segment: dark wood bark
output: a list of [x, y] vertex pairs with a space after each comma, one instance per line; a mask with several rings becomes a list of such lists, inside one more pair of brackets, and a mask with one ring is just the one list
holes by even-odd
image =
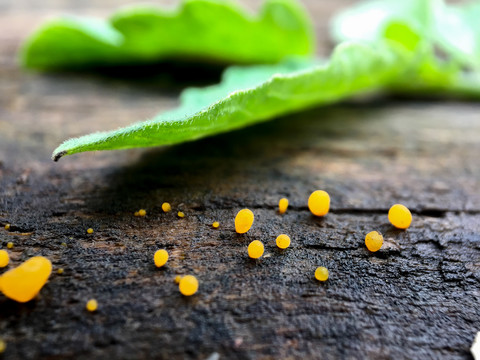
[[[22, 305], [0, 296], [0, 336], [7, 342], [6, 359], [125, 358], [203, 359], [216, 352], [223, 359], [412, 359], [469, 359], [469, 347], [480, 326], [479, 291], [480, 277], [480, 124], [478, 104], [437, 101], [370, 100], [308, 111], [235, 132], [174, 147], [79, 154], [53, 163], [49, 156], [57, 144], [68, 137], [122, 126], [176, 105], [178, 91], [185, 86], [217, 82], [221, 70], [213, 67], [199, 71], [170, 63], [167, 77], [160, 67], [151, 67], [155, 80], [139, 79], [139, 68], [105, 74], [40, 74], [19, 69], [14, 56], [22, 39], [41, 21], [60, 10], [105, 15], [117, 7], [120, 2], [24, 1], [0, 5], [0, 130], [0, 225], [11, 224], [10, 231], [0, 230], [1, 245], [14, 241], [9, 268], [38, 253], [53, 260], [54, 272], [37, 300]], [[305, 1], [317, 24], [320, 54], [328, 54], [325, 25], [329, 15], [349, 2]], [[312, 218], [305, 204], [310, 192], [325, 188], [332, 196], [332, 211], [323, 219]], [[392, 229], [387, 220], [388, 208], [399, 201], [413, 210], [413, 226], [405, 232]], [[178, 274], [195, 274], [201, 283], [197, 296], [182, 298], [173, 278]], [[233, 221], [235, 213], [246, 206], [257, 216], [252, 230], [244, 236], [235, 235]], [[370, 254], [364, 246], [364, 235], [373, 229], [383, 232], [386, 243], [378, 253]], [[255, 238], [266, 243], [265, 257], [258, 261], [248, 260], [245, 247]], [[153, 252], [164, 247], [171, 253], [167, 267], [160, 270], [153, 266]], [[293, 246], [283, 252], [276, 249], [274, 239], [280, 232], [290, 234]], [[325, 285], [314, 280], [314, 269], [322, 264], [330, 269], [330, 278]], [[289, 211], [281, 217], [276, 211], [279, 198], [286, 196], [290, 201]], [[86, 313], [85, 302], [94, 296], [100, 303], [96, 314]], [[175, 211], [163, 214], [160, 204], [168, 200]], [[146, 218], [133, 217], [134, 210], [147, 209]], [[217, 231], [209, 225], [216, 220], [222, 224]], [[186, 213], [185, 219], [176, 218], [178, 209]], [[96, 231], [91, 236], [85, 233], [90, 226]], [[56, 273], [58, 268], [65, 268], [63, 276]]]

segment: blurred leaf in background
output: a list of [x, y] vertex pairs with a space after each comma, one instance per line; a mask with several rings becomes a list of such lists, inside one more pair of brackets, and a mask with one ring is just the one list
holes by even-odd
[[273, 63], [279, 62], [288, 55], [311, 56], [314, 52], [314, 35], [311, 21], [300, 3], [295, 0], [267, 0], [258, 15], [254, 16], [231, 0], [185, 0], [177, 9], [169, 10], [151, 6], [135, 6], [119, 10], [108, 20], [70, 16], [64, 16], [45, 23], [26, 41], [21, 54], [22, 63], [27, 67], [45, 70], [56, 69], [72, 69], [89, 67], [154, 63], [166, 59], [189, 59], [230, 64]]

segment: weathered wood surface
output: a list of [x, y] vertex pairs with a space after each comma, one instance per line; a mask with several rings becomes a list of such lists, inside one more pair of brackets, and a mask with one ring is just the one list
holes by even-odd
[[[176, 147], [82, 154], [51, 162], [50, 153], [59, 142], [68, 137], [128, 124], [174, 106], [179, 89], [192, 83], [215, 82], [219, 74], [214, 68], [205, 76], [186, 74], [182, 69], [154, 81], [133, 80], [111, 76], [40, 74], [19, 70], [14, 54], [23, 37], [49, 15], [62, 11], [106, 15], [121, 2], [12, 1], [0, 5], [0, 224], [12, 223], [11, 231], [0, 230], [1, 245], [14, 241], [11, 267], [36, 254], [46, 255], [64, 275], [53, 274], [37, 300], [21, 305], [0, 297], [0, 335], [8, 344], [4, 359], [126, 358], [204, 359], [216, 351], [222, 359], [439, 359], [470, 359], [468, 349], [480, 325], [480, 141], [480, 104], [450, 102], [374, 101], [313, 110], [240, 131]], [[324, 33], [327, 16], [348, 2], [305, 1], [319, 27], [319, 53], [329, 53]], [[323, 220], [312, 218], [305, 206], [309, 193], [321, 187], [332, 195], [332, 212]], [[414, 211], [414, 225], [406, 232], [393, 230], [385, 217], [390, 204], [402, 202]], [[256, 217], [253, 229], [244, 237], [233, 233], [233, 215], [244, 206], [254, 210]], [[176, 274], [195, 274], [201, 283], [199, 293], [191, 298], [181, 297], [173, 280]], [[386, 240], [383, 249], [370, 255], [363, 244], [364, 233], [374, 229], [383, 232]], [[266, 256], [258, 262], [246, 258], [246, 244], [256, 238], [266, 243]], [[172, 256], [165, 270], [154, 269], [152, 255], [157, 248], [167, 248]], [[292, 235], [292, 247], [282, 253], [275, 248], [274, 239], [280, 232]], [[320, 264], [329, 267], [331, 277], [326, 285], [315, 282], [312, 273]], [[186, 213], [185, 219], [178, 219], [174, 212], [163, 214], [159, 206], [165, 200]], [[279, 197], [287, 196], [292, 205], [283, 217], [274, 211]], [[86, 313], [85, 301], [94, 296], [100, 303], [98, 314]], [[133, 218], [134, 210], [147, 209], [147, 218]], [[215, 231], [208, 224], [220, 220], [221, 228]], [[89, 226], [96, 230], [92, 236], [84, 232]]]

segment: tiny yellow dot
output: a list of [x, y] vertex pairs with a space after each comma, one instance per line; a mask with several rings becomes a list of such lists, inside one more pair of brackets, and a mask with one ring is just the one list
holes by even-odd
[[216, 229], [218, 229], [220, 225], [220, 223], [216, 221], [212, 223], [212, 227]]
[[250, 229], [253, 224], [254, 220], [254, 215], [252, 211], [248, 209], [241, 209], [237, 214], [235, 218], [235, 228], [237, 233], [241, 234], [246, 233]]
[[177, 214], [178, 217], [180, 218], [184, 218], [185, 216], [186, 215], [182, 212], [180, 210]]
[[264, 246], [262, 242], [258, 240], [253, 240], [249, 245], [247, 251], [248, 249], [248, 254], [250, 258], [257, 259], [261, 257], [263, 255], [264, 251]]
[[328, 269], [324, 267], [318, 267], [315, 272], [315, 278], [320, 281], [325, 281], [328, 279], [329, 275]]
[[313, 192], [310, 196], [308, 200], [308, 206], [311, 212], [316, 216], [322, 216], [326, 215], [329, 211], [330, 203], [330, 197], [328, 193], [322, 190], [318, 190]]
[[138, 217], [139, 215], [139, 211], [135, 211], [134, 214], [135, 217]]
[[182, 278], [182, 276], [178, 275], [174, 278], [175, 283], [179, 284]]
[[7, 244], [7, 248], [10, 249], [12, 249], [14, 246], [13, 242], [8, 242]]
[[365, 238], [365, 244], [369, 251], [374, 252], [378, 251], [381, 247], [383, 243], [383, 235], [376, 231], [372, 231], [367, 234]]
[[65, 247], [68, 245], [64, 242], [63, 241], [60, 245]]
[[93, 299], [90, 299], [86, 304], [86, 309], [91, 312], [92, 312], [96, 311], [98, 307], [98, 303], [97, 300]]
[[285, 249], [289, 247], [291, 242], [291, 241], [289, 236], [285, 234], [281, 234], [276, 238], [276, 242], [277, 246], [281, 249]]
[[146, 210], [144, 209], [140, 209], [138, 212], [138, 216], [142, 217], [146, 216]]
[[161, 267], [165, 265], [167, 263], [169, 256], [167, 251], [163, 249], [159, 249], [161, 250], [157, 250], [154, 255], [154, 262], [157, 267]]
[[171, 206], [168, 202], [164, 202], [162, 205], [162, 209], [165, 213], [171, 211]]
[[284, 214], [287, 210], [289, 203], [288, 199], [284, 198], [283, 198], [279, 200], [279, 212], [280, 214]]
[[9, 261], [9, 256], [7, 251], [2, 249], [1, 251], [0, 249], [0, 268], [6, 267], [8, 265]]
[[198, 281], [195, 276], [189, 275], [185, 275], [187, 276], [182, 277], [179, 283], [179, 291], [185, 296], [190, 296], [196, 293], [198, 289], [199, 286]]
[[394, 204], [389, 210], [388, 214], [388, 218], [391, 224], [395, 227], [399, 229], [407, 229], [410, 225], [412, 221], [412, 215], [409, 209], [403, 205], [399, 204]]
[[7, 346], [6, 342], [2, 339], [0, 339], [0, 354], [4, 353], [7, 347]]
[[91, 234], [95, 231], [91, 228], [88, 228], [87, 231], [88, 234]]
[[10, 224], [7, 224], [4, 226], [5, 230], [10, 230], [11, 226]]
[[59, 268], [58, 270], [57, 268], [57, 274], [58, 274], [60, 275], [64, 273], [64, 269], [63, 268]]

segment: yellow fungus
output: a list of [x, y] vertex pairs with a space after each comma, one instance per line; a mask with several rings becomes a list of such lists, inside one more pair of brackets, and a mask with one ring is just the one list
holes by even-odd
[[180, 218], [184, 218], [185, 216], [186, 215], [182, 212], [180, 210], [177, 214], [178, 217]]
[[8, 265], [9, 261], [9, 256], [7, 251], [2, 249], [1, 251], [0, 249], [0, 268], [6, 267]]
[[175, 283], [179, 284], [182, 278], [182, 276], [178, 275], [174, 278]]
[[57, 274], [58, 274], [60, 275], [64, 273], [64, 269], [63, 268], [59, 268], [58, 270], [57, 268]]
[[168, 202], [164, 202], [162, 205], [162, 209], [165, 213], [171, 211], [171, 206]]
[[179, 283], [179, 291], [185, 296], [190, 296], [196, 293], [198, 289], [199, 286], [198, 281], [195, 276], [189, 275], [185, 275], [187, 276], [182, 277]]
[[4, 353], [7, 347], [7, 346], [6, 342], [2, 339], [0, 339], [0, 354]]
[[46, 257], [38, 256], [29, 259], [17, 267], [6, 272], [0, 278], [0, 288], [4, 295], [18, 302], [28, 302], [36, 296], [47, 281], [52, 269], [51, 263]]
[[235, 218], [235, 228], [237, 233], [242, 234], [248, 232], [248, 231], [251, 227], [254, 221], [254, 215], [252, 211], [248, 209], [241, 209], [237, 214]]
[[98, 306], [98, 304], [97, 300], [93, 299], [90, 299], [86, 304], [86, 308], [89, 312], [93, 312], [97, 310]]
[[326, 215], [329, 211], [330, 203], [330, 197], [328, 193], [322, 190], [318, 190], [313, 192], [310, 196], [308, 200], [308, 206], [311, 212], [316, 216], [322, 216]]
[[91, 234], [95, 231], [91, 228], [88, 228], [87, 231], [88, 234]]
[[258, 240], [255, 240], [251, 242], [248, 247], [248, 254], [250, 258], [257, 259], [261, 257], [263, 255], [264, 251], [264, 246], [262, 242]]
[[146, 216], [146, 211], [145, 209], [141, 209], [139, 210], [138, 211], [138, 216], [142, 217]]
[[14, 246], [13, 242], [8, 242], [7, 244], [7, 248], [10, 249], [12, 249]]
[[291, 242], [291, 241], [289, 236], [285, 234], [281, 234], [276, 238], [276, 242], [277, 246], [281, 249], [285, 249], [289, 247]]
[[60, 245], [65, 247], [68, 245], [64, 242], [63, 241]]
[[328, 279], [329, 275], [328, 269], [324, 267], [318, 267], [315, 272], [315, 278], [320, 281], [325, 281]]
[[218, 229], [220, 225], [220, 223], [216, 221], [212, 223], [212, 227], [216, 229]]
[[135, 211], [134, 214], [135, 217], [141, 216], [139, 214], [139, 211]]
[[367, 234], [365, 238], [365, 244], [369, 251], [374, 252], [378, 251], [381, 247], [383, 243], [383, 235], [376, 231], [372, 231]]
[[161, 250], [157, 250], [154, 255], [154, 260], [155, 264], [157, 267], [161, 267], [165, 265], [168, 260], [169, 256], [167, 251], [163, 249], [159, 249]]
[[407, 229], [410, 225], [412, 221], [412, 215], [408, 208], [403, 205], [399, 204], [394, 204], [390, 209], [388, 213], [388, 218], [391, 224], [397, 228], [402, 229]]
[[11, 226], [10, 224], [7, 224], [4, 226], [5, 230], [8, 230], [6, 231], [10, 230]]
[[280, 214], [284, 214], [287, 210], [289, 203], [288, 199], [284, 198], [283, 198], [279, 200], [279, 212]]

